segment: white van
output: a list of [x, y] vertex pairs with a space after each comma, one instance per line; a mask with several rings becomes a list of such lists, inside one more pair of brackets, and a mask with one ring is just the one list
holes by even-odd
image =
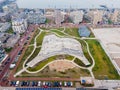
[[67, 86], [67, 82], [64, 82], [64, 86], [66, 87]]
[[41, 81], [38, 81], [38, 85], [40, 88], [41, 84]]
[[20, 82], [18, 81], [17, 81], [15, 86], [17, 87], [18, 86]]

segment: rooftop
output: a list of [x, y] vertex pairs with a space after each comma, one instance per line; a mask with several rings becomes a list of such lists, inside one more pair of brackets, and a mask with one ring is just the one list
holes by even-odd
[[83, 37], [89, 37], [90, 33], [90, 32], [86, 26], [81, 26], [78, 31], [80, 36]]

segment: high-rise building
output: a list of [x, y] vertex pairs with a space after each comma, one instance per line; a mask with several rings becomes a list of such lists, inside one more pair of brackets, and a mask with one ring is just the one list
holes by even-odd
[[111, 18], [110, 16], [111, 21], [115, 24], [120, 24], [120, 10], [115, 9], [111, 15]]
[[60, 10], [55, 10], [54, 12], [55, 22], [57, 25], [61, 25], [61, 24], [64, 20], [64, 14], [62, 14]]
[[84, 13], [82, 12], [84, 11], [74, 11], [70, 13], [70, 17], [73, 22], [73, 23], [78, 24], [81, 22], [82, 22]]
[[28, 18], [28, 23], [33, 24], [44, 24], [46, 20], [46, 17], [42, 14], [44, 13], [38, 13], [30, 12], [29, 14], [28, 12], [27, 20]]
[[2, 7], [5, 14], [6, 13], [12, 13], [17, 11], [18, 9], [18, 7], [16, 3], [13, 3], [6, 5]]
[[12, 28], [14, 32], [22, 33], [25, 32], [26, 28], [27, 30], [27, 20], [26, 19], [22, 19], [18, 18], [20, 19], [13, 19], [12, 22]]
[[99, 21], [100, 23], [102, 20], [103, 15], [103, 11], [99, 10], [92, 10], [87, 13], [87, 14], [90, 19], [90, 20], [93, 25], [97, 25]]
[[118, 10], [114, 10], [110, 17], [111, 21], [114, 23], [116, 23], [118, 18], [119, 11]]

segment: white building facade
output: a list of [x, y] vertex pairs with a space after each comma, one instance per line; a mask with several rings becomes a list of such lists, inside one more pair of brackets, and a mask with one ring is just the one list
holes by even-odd
[[90, 16], [91, 22], [93, 25], [97, 25], [99, 21], [100, 22], [101, 22], [103, 17], [103, 11], [97, 10], [91, 10], [93, 11], [89, 11], [87, 14], [89, 18]]
[[26, 30], [28, 26], [27, 21], [26, 19], [15, 19], [13, 20], [12, 21], [12, 28], [14, 32], [22, 33], [26, 31], [24, 30]]
[[64, 14], [62, 14], [60, 10], [55, 10], [54, 12], [55, 22], [57, 25], [61, 25], [61, 24], [64, 20]]
[[78, 23], [82, 22], [84, 13], [82, 12], [84, 11], [74, 11], [70, 13], [70, 16], [74, 24], [80, 24]]

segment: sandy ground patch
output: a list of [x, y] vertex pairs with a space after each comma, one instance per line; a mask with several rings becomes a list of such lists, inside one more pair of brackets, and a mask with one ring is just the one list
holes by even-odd
[[64, 60], [60, 60], [58, 61], [56, 60], [55, 62], [50, 64], [49, 66], [50, 70], [63, 71], [63, 72], [68, 69], [72, 68], [76, 67], [75, 66], [72, 62]]
[[93, 32], [95, 34], [96, 38], [100, 39], [103, 44], [104, 44], [106, 48], [109, 52], [110, 53], [115, 52], [120, 53], [120, 28], [104, 28], [100, 29], [94, 29]]

